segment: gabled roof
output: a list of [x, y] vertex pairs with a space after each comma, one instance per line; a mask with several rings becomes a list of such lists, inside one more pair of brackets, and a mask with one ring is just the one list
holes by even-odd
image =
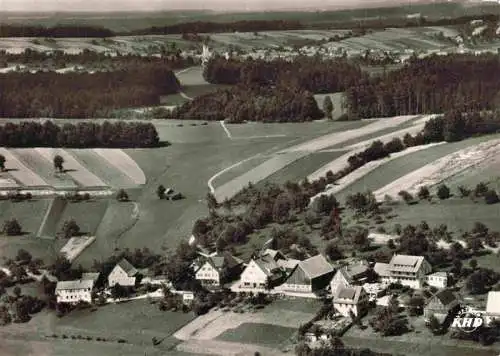
[[303, 261], [299, 262], [300, 267], [310, 279], [313, 279], [324, 275], [330, 273], [334, 270], [332, 266], [326, 259], [323, 255], [319, 254]]
[[271, 256], [274, 260], [281, 259], [286, 259], [286, 258], [279, 250], [267, 249], [266, 250], [265, 249], [261, 255], [262, 256]]
[[448, 274], [445, 272], [437, 272], [433, 273], [427, 276], [428, 277], [433, 276], [431, 277], [435, 277], [448, 278]]
[[89, 272], [87, 273], [83, 273], [81, 279], [84, 280], [93, 280], [95, 282], [99, 277], [100, 273], [98, 272]]
[[273, 276], [274, 272], [279, 269], [281, 268], [271, 256], [262, 256], [259, 258], [254, 260], [254, 261], [259, 268], [269, 277]]
[[231, 269], [243, 264], [242, 260], [230, 254], [229, 252], [225, 251], [226, 252], [219, 253], [215, 255], [213, 255], [208, 258], [207, 257], [207, 262], [211, 264], [215, 269], [219, 271], [224, 267]]
[[448, 290], [442, 290], [434, 295], [432, 299], [437, 299], [443, 306], [447, 306], [457, 300], [456, 296], [455, 295], [452, 291]]
[[496, 314], [500, 315], [500, 291], [490, 291], [488, 294], [486, 310], [487, 313], [492, 314]]
[[124, 270], [128, 277], [132, 277], [136, 275], [138, 272], [136, 268], [132, 265], [124, 258], [118, 262], [117, 265], [118, 266], [123, 270]]
[[424, 260], [423, 256], [399, 255], [394, 255], [389, 263], [390, 267], [390, 271], [405, 272], [417, 272], [422, 264]]
[[356, 279], [363, 275], [369, 268], [369, 264], [365, 261], [359, 261], [359, 262], [351, 264], [350, 264], [339, 269], [340, 272], [349, 283], [351, 283]]
[[57, 282], [56, 289], [56, 291], [65, 290], [71, 290], [86, 289], [88, 288], [92, 289], [94, 284], [94, 280], [89, 279], [85, 280], [81, 279], [80, 280], [66, 281], [61, 281]]
[[361, 295], [363, 292], [363, 287], [359, 286], [356, 286], [352, 287], [344, 287], [340, 288], [336, 295], [334, 299], [334, 303], [338, 303], [357, 304]]
[[390, 269], [389, 271], [390, 265], [386, 263], [381, 263], [377, 262], [374, 266], [374, 271], [381, 277], [385, 277], [390, 276]]

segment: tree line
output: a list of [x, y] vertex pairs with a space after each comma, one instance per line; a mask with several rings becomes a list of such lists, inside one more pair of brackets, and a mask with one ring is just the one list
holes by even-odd
[[368, 75], [362, 71], [360, 67], [344, 58], [332, 59], [323, 59], [316, 57], [300, 56], [291, 61], [278, 58], [271, 61], [259, 60], [244, 60], [232, 59], [228, 60], [220, 57], [215, 57], [207, 63], [203, 75], [208, 82], [216, 84], [234, 84], [268, 86], [280, 85], [297, 88], [315, 93], [329, 93], [343, 91], [355, 85], [363, 79], [367, 79]]
[[171, 111], [166, 111], [162, 113], [163, 118], [183, 120], [209, 120], [216, 121], [225, 120], [230, 123], [239, 123], [247, 121], [274, 122], [303, 122], [323, 118], [323, 113], [319, 108], [312, 94], [308, 91], [291, 89], [286, 87], [274, 88], [254, 86], [249, 87], [239, 86], [214, 92], [196, 97], [191, 101], [187, 102]]
[[371, 78], [367, 81], [360, 81], [348, 89], [345, 94], [346, 109], [349, 117], [353, 119], [379, 117], [387, 117], [403, 115], [440, 113], [454, 109], [467, 112], [494, 108], [497, 101], [500, 88], [500, 77], [491, 74], [500, 71], [499, 56], [488, 54], [477, 56], [467, 54], [461, 55], [454, 54], [445, 56], [434, 55], [423, 59], [414, 58], [402, 69], [388, 73], [382, 77]]
[[38, 122], [30, 121], [17, 124], [9, 122], [4, 125], [0, 126], [0, 146], [11, 147], [51, 147], [86, 148], [98, 147], [103, 148], [122, 148], [145, 147], [157, 147], [160, 143], [158, 134], [154, 125], [150, 123], [134, 122], [113, 122], [105, 121], [101, 123], [82, 122], [75, 124], [67, 123], [61, 126], [55, 124], [51, 121], [46, 121], [42, 124]]
[[42, 52], [27, 48], [21, 53], [8, 53], [4, 50], [0, 50], [0, 67], [5, 67], [14, 64], [25, 64], [31, 66], [42, 66], [60, 68], [68, 64], [77, 65], [88, 65], [94, 68], [100, 68], [112, 70], [139, 66], [143, 64], [153, 65], [175, 69], [182, 69], [194, 65], [195, 61], [192, 57], [185, 58], [178, 56], [166, 54], [161, 58], [150, 56], [145, 57], [138, 54], [122, 54], [118, 53], [115, 57], [102, 53], [85, 49], [80, 54], [68, 54], [61, 50], [56, 50], [49, 52]]
[[178, 92], [180, 84], [174, 74], [169, 68], [152, 64], [143, 64], [111, 72], [85, 73], [71, 73], [61, 74], [53, 72], [41, 73], [22, 73], [12, 72], [0, 75], [0, 87], [4, 89], [0, 94], [0, 117], [46, 117], [67, 118], [110, 117], [117, 108], [159, 105], [161, 96]]
[[74, 37], [78, 38], [89, 37], [94, 37], [101, 38], [115, 36], [114, 32], [103, 27], [83, 25], [59, 25], [51, 27], [36, 26], [16, 25], [2, 24], [0, 27], [0, 37], [60, 37], [58, 38], [67, 37]]

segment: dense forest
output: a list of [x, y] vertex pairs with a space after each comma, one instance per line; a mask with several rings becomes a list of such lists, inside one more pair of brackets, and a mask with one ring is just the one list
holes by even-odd
[[231, 123], [240, 123], [246, 121], [275, 122], [300, 122], [318, 119], [324, 116], [311, 93], [303, 90], [290, 89], [285, 86], [274, 88], [254, 86], [237, 86], [230, 89], [221, 90], [197, 97], [170, 112], [166, 112], [165, 118], [175, 119], [224, 120]]
[[455, 109], [467, 112], [478, 110], [494, 108], [497, 100], [500, 87], [500, 77], [494, 74], [500, 72], [500, 65], [499, 56], [490, 54], [481, 56], [463, 55], [433, 56], [422, 59], [412, 59], [410, 63], [401, 69], [390, 73], [383, 77], [372, 78], [368, 81], [363, 81], [353, 86], [346, 91], [346, 104], [349, 117], [357, 118], [387, 117], [400, 115], [440, 113]]
[[59, 126], [48, 120], [42, 123], [32, 121], [28, 122], [22, 122], [18, 124], [10, 123], [0, 126], [0, 146], [11, 147], [57, 147], [80, 148], [139, 148], [155, 147], [160, 144], [158, 134], [154, 125], [150, 123], [132, 122], [111, 122], [105, 121], [102, 123], [81, 122], [76, 124], [66, 124]]
[[94, 37], [99, 38], [110, 37], [116, 35], [110, 30], [102, 27], [75, 25], [60, 25], [52, 27], [17, 25], [0, 24], [0, 37], [54, 37], [59, 38], [66, 37], [83, 38]]
[[93, 68], [113, 70], [137, 66], [143, 64], [156, 65], [160, 67], [167, 67], [173, 69], [182, 69], [194, 65], [195, 63], [192, 57], [185, 58], [167, 53], [160, 58], [152, 56], [143, 56], [136, 54], [120, 54], [113, 56], [85, 49], [79, 54], [68, 54], [61, 50], [56, 50], [49, 52], [43, 52], [37, 51], [27, 48], [23, 53], [15, 54], [8, 53], [4, 50], [0, 50], [0, 68], [8, 65], [17, 64], [25, 64], [32, 67], [37, 66], [44, 67], [49, 69], [54, 68], [56, 69], [63, 68], [67, 65], [87, 65]]
[[143, 64], [125, 69], [110, 72], [86, 73], [72, 73], [60, 74], [53, 72], [41, 72], [34, 74], [13, 72], [5, 74], [0, 74], [0, 85], [3, 89], [0, 93], [0, 117], [45, 117], [68, 118], [110, 117], [114, 110], [125, 107], [133, 107], [157, 105], [161, 102], [159, 96], [179, 92], [179, 82], [171, 70], [166, 67], [153, 64]]
[[293, 62], [282, 59], [276, 59], [271, 61], [259, 60], [248, 60], [244, 61], [235, 59], [214, 58], [208, 62], [204, 72], [204, 77], [208, 82], [217, 84], [270, 85], [280, 84], [284, 86], [295, 87], [315, 93], [331, 93], [346, 90], [368, 76], [356, 65], [343, 58], [326, 60], [304, 56], [296, 58]]

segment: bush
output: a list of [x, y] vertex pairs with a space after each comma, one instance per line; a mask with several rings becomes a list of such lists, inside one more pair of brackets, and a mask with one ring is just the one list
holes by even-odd
[[460, 195], [462, 198], [470, 196], [471, 190], [466, 187], [462, 185], [458, 187], [458, 192], [459, 190]]
[[430, 195], [430, 192], [427, 186], [421, 186], [419, 190], [417, 195], [420, 200], [425, 200], [429, 199]]
[[439, 199], [444, 200], [450, 198], [451, 195], [450, 190], [445, 184], [443, 184], [438, 187], [437, 195]]
[[407, 203], [409, 204], [414, 201], [412, 200], [414, 199], [412, 195], [408, 192], [405, 190], [403, 190], [398, 193], [398, 195]]
[[9, 236], [18, 236], [22, 234], [22, 230], [21, 226], [17, 220], [16, 219], [13, 219], [5, 221], [3, 228], [3, 232]]
[[486, 192], [485, 191], [484, 197], [486, 204], [495, 204], [499, 202], [500, 200], [495, 190], [491, 189]]

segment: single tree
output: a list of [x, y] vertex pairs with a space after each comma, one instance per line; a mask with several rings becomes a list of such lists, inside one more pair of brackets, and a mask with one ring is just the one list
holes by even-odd
[[64, 238], [68, 238], [68, 239], [74, 236], [77, 236], [80, 232], [80, 227], [79, 227], [74, 219], [70, 219], [65, 221], [61, 229], [61, 233]]
[[20, 287], [19, 286], [15, 286], [13, 290], [14, 295], [17, 299], [18, 298], [21, 296], [22, 292]]
[[439, 199], [444, 200], [450, 198], [451, 195], [450, 190], [445, 184], [443, 184], [438, 187], [437, 195]]
[[333, 105], [332, 101], [329, 95], [327, 96], [326, 96], [323, 102], [323, 110], [325, 114], [328, 119], [332, 119], [332, 113], [334, 108]]
[[5, 222], [3, 228], [3, 232], [9, 236], [18, 236], [22, 234], [22, 230], [21, 226], [17, 220], [18, 219], [11, 219], [6, 221]]
[[60, 172], [63, 172], [64, 166], [63, 168], [64, 161], [63, 157], [59, 155], [55, 155], [57, 156], [54, 156], [53, 161], [54, 168]]
[[0, 169], [2, 172], [5, 171], [5, 164], [6, 160], [5, 156], [0, 154]]
[[490, 189], [484, 193], [484, 199], [487, 205], [488, 204], [497, 204], [500, 200], [495, 190], [491, 189]]
[[465, 186], [462, 185], [458, 187], [459, 192], [461, 197], [464, 198], [470, 196], [471, 192], [471, 190]]
[[116, 199], [121, 202], [125, 202], [129, 200], [129, 197], [127, 193], [124, 189], [119, 189], [117, 193]]
[[425, 200], [429, 199], [430, 195], [430, 194], [429, 190], [427, 186], [421, 186], [418, 192], [418, 196], [420, 200]]
[[157, 188], [156, 193], [159, 199], [164, 199], [165, 197], [166, 188], [162, 185], [159, 185]]
[[340, 259], [344, 257], [343, 256], [342, 253], [338, 247], [334, 242], [331, 242], [327, 244], [325, 248], [325, 254], [331, 261], [335, 261]]
[[209, 210], [209, 211], [213, 212], [214, 211], [218, 208], [218, 203], [214, 195], [210, 192], [208, 192], [206, 196], [207, 205]]
[[472, 259], [469, 261], [469, 265], [474, 271], [477, 268], [478, 264], [478, 263], [476, 259]]

